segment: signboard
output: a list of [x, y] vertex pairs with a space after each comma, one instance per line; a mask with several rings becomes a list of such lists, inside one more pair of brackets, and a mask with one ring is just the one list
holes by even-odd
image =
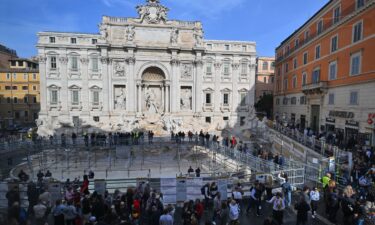
[[61, 187], [61, 183], [59, 182], [49, 182], [48, 185], [48, 191], [50, 192], [51, 196], [51, 204], [54, 204], [58, 199], [62, 199]]
[[354, 118], [354, 114], [353, 112], [341, 111], [330, 111], [329, 114], [330, 117], [334, 117], [345, 118], [349, 119]]
[[221, 199], [223, 200], [226, 200], [228, 196], [228, 183], [227, 179], [219, 179], [218, 181], [217, 179], [218, 191], [221, 195]]
[[187, 200], [192, 200], [201, 199], [205, 196], [202, 196], [201, 192], [201, 188], [203, 185], [203, 179], [201, 178], [190, 178], [192, 179], [187, 179], [186, 182], [187, 196]]
[[103, 178], [103, 180], [95, 180], [94, 183], [94, 190], [100, 195], [104, 196], [106, 189], [106, 182]]
[[335, 123], [335, 119], [333, 118], [331, 118], [327, 117], [326, 120], [326, 122], [333, 123]]
[[176, 194], [177, 196], [176, 189], [176, 184], [177, 186], [176, 178], [163, 178], [161, 179], [160, 180], [160, 190], [162, 194], [163, 192], [163, 200], [165, 204], [175, 204], [176, 202]]
[[358, 127], [359, 126], [359, 122], [354, 121], [350, 120], [346, 120], [345, 126], [346, 125]]
[[187, 193], [186, 180], [185, 178], [179, 178], [178, 180], [177, 178], [177, 183], [176, 190], [177, 194], [176, 195], [176, 201], [178, 202], [182, 202], [186, 201], [187, 197]]

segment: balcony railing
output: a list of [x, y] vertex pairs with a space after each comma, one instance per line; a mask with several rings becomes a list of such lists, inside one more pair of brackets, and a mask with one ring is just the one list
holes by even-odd
[[327, 87], [328, 82], [326, 81], [319, 81], [321, 82], [316, 82], [308, 84], [302, 86], [302, 90], [303, 92], [318, 91], [322, 92], [323, 91], [328, 88]]

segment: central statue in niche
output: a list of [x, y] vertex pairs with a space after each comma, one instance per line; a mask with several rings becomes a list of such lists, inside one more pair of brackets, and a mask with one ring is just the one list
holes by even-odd
[[159, 112], [159, 105], [156, 101], [156, 96], [153, 90], [147, 90], [145, 94], [146, 105], [147, 113], [154, 114], [158, 114]]

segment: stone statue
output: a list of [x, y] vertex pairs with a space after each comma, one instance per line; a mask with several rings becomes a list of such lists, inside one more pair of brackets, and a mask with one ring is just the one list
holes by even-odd
[[100, 31], [101, 37], [102, 39], [106, 39], [108, 36], [108, 31], [106, 26], [102, 25], [100, 27]]
[[158, 21], [163, 21], [165, 23], [167, 20], [167, 8], [163, 7], [161, 7], [159, 8], [158, 17]]
[[145, 96], [147, 112], [154, 114], [158, 114], [159, 112], [159, 110], [156, 101], [155, 103], [155, 98], [156, 98], [155, 94], [153, 90], [147, 90]]
[[124, 88], [121, 88], [120, 94], [117, 96], [116, 97], [115, 108], [118, 109], [125, 109], [126, 105], [126, 97], [125, 93]]
[[134, 26], [128, 26], [126, 30], [126, 38], [128, 42], [132, 42], [134, 40], [135, 34]]
[[196, 42], [196, 46], [202, 46], [203, 42], [203, 31], [200, 29], [194, 29], [194, 35]]
[[172, 45], [176, 45], [178, 41], [178, 37], [179, 33], [178, 29], [174, 28], [173, 28], [171, 32], [171, 43]]
[[146, 23], [156, 24], [161, 22], [162, 21], [165, 23], [167, 20], [167, 16], [168, 8], [165, 7], [160, 4], [158, 0], [148, 0], [146, 5], [140, 5], [135, 8], [137, 9], [139, 16], [139, 20], [137, 20], [141, 23], [148, 22]]
[[181, 78], [188, 79], [192, 77], [192, 69], [191, 65], [185, 64], [182, 67], [182, 71]]
[[181, 110], [191, 110], [191, 100], [192, 98], [190, 89], [185, 89], [187, 90], [183, 90], [181, 93], [180, 106]]
[[162, 118], [163, 128], [164, 130], [168, 132], [172, 132], [170, 131], [176, 132], [180, 131], [183, 125], [183, 120], [180, 118], [173, 118], [170, 116], [165, 116]]
[[122, 62], [115, 62], [114, 69], [116, 77], [117, 76], [125, 76], [125, 71], [124, 66], [120, 63]]
[[136, 8], [138, 12], [140, 18], [139, 19], [139, 20], [141, 24], [144, 20], [147, 14], [148, 14], [147, 9], [145, 6], [137, 6]]

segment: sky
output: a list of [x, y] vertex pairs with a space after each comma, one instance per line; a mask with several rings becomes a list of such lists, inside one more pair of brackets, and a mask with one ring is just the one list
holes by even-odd
[[[202, 21], [205, 39], [255, 41], [258, 56], [274, 56], [275, 48], [286, 38], [330, 0], [161, 0], [161, 3], [170, 9], [168, 18], [173, 19], [193, 21]], [[17, 51], [19, 57], [30, 57], [36, 55], [37, 32], [44, 31], [78, 32], [89, 33], [99, 33], [98, 26], [103, 15], [125, 17], [138, 17], [135, 9], [136, 5], [144, 4], [145, 0], [0, 0], [0, 43]]]

